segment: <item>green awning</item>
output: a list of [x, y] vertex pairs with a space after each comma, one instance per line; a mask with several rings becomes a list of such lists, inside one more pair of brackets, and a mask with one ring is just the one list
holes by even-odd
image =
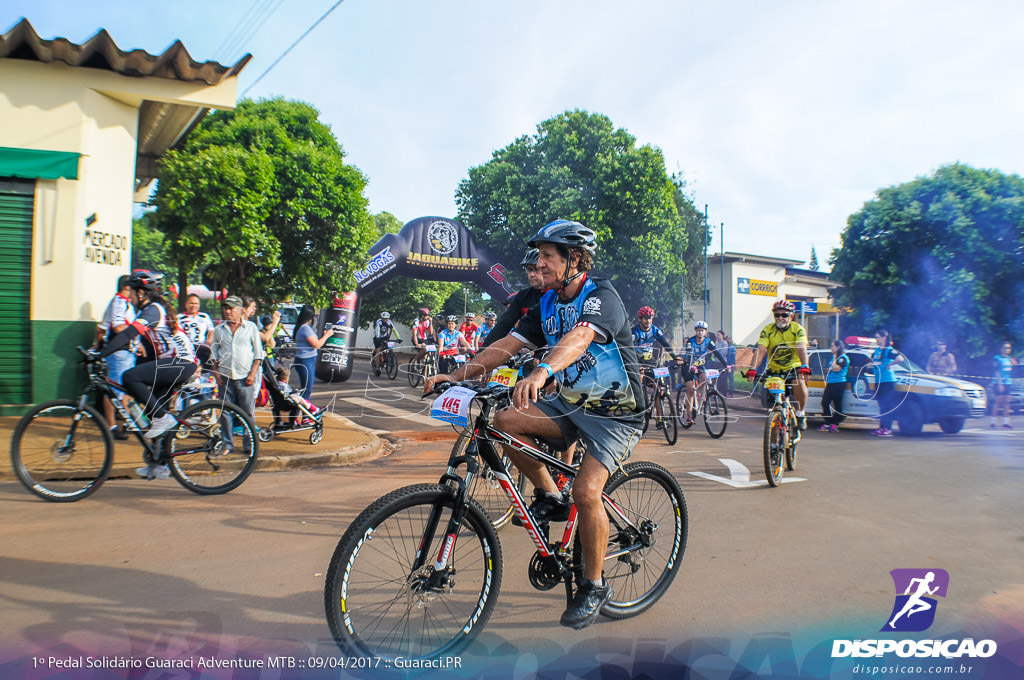
[[46, 151], [4, 147], [0, 147], [0, 177], [14, 177], [32, 179], [56, 179], [61, 177], [74, 180], [78, 179], [78, 169], [80, 154], [68, 152]]

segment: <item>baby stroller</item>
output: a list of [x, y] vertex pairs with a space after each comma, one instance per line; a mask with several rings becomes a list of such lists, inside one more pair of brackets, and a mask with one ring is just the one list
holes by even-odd
[[321, 441], [323, 434], [323, 419], [327, 408], [311, 409], [309, 403], [287, 385], [287, 392], [279, 385], [271, 368], [265, 362], [263, 373], [262, 384], [268, 395], [274, 420], [272, 426], [259, 428], [258, 435], [260, 441], [269, 442], [275, 435], [287, 432], [310, 431], [309, 442], [314, 445]]

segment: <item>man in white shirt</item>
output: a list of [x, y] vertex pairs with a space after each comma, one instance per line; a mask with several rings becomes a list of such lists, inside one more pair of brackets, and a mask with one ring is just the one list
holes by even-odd
[[185, 303], [185, 312], [178, 314], [179, 325], [196, 347], [202, 344], [212, 345], [213, 339], [214, 324], [209, 315], [200, 311], [200, 297], [195, 294], [188, 294]]
[[[260, 368], [264, 352], [258, 329], [252, 322], [244, 321], [242, 315], [243, 302], [238, 296], [230, 296], [222, 303], [222, 311], [225, 321], [216, 328], [213, 334], [212, 358], [218, 367], [219, 381], [223, 389], [222, 395], [225, 400], [235, 404], [251, 417], [254, 413], [256, 396], [260, 388], [261, 376]], [[233, 448], [232, 441], [233, 423], [227, 423], [222, 429], [222, 437], [229, 448]], [[247, 449], [251, 442], [242, 442]]]
[[[107, 343], [116, 334], [126, 329], [135, 318], [135, 311], [129, 299], [131, 288], [127, 285], [130, 276], [126, 274], [119, 277], [117, 285], [119, 290], [107, 306], [103, 319], [98, 325], [95, 347]], [[120, 384], [124, 373], [135, 366], [135, 355], [128, 349], [113, 352], [107, 359], [108, 378]], [[115, 439], [124, 440], [128, 437], [116, 427], [114, 405], [104, 397], [103, 404], [106, 419], [114, 433]], [[119, 398], [123, 393], [115, 389], [115, 393]]]

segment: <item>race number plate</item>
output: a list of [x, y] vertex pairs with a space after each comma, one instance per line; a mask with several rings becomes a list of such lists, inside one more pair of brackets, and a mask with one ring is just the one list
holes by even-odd
[[432, 405], [430, 415], [433, 418], [465, 427], [469, 425], [469, 409], [475, 391], [462, 387], [456, 386], [450, 388], [435, 399]]
[[655, 367], [653, 370], [653, 375], [657, 378], [666, 378], [670, 376], [670, 371], [668, 367]]
[[706, 373], [707, 378], [713, 380], [717, 378], [720, 374], [718, 369], [706, 369], [705, 373]]
[[396, 343], [392, 341], [387, 342], [387, 346], [389, 349], [393, 349], [394, 348]]
[[429, 344], [425, 346], [427, 352], [432, 352], [437, 350], [437, 346], [433, 344]]
[[453, 357], [456, 363], [466, 363], [467, 360], [467, 356], [462, 354], [458, 354]]
[[768, 378], [766, 382], [766, 389], [772, 394], [778, 394], [783, 392], [785, 387], [785, 382], [783, 378], [777, 376]]
[[518, 377], [518, 373], [516, 369], [504, 367], [494, 371], [488, 383], [488, 386], [499, 385], [510, 387], [514, 386]]

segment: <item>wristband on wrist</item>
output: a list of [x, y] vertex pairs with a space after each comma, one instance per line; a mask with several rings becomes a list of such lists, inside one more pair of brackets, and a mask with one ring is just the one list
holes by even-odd
[[546, 363], [540, 363], [537, 368], [542, 368], [546, 370], [548, 374], [548, 377], [552, 377], [554, 375], [554, 371], [550, 365]]

